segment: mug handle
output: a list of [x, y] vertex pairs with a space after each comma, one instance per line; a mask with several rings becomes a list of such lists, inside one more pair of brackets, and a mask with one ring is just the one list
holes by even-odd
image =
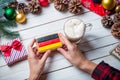
[[[86, 23], [85, 25], [86, 27], [85, 31], [90, 31], [93, 27], [94, 26], [90, 23]], [[79, 44], [81, 40], [81, 38], [79, 41], [75, 42], [78, 46]], [[83, 37], [83, 36], [82, 35], [82, 37]]]
[[91, 31], [91, 30], [93, 27], [94, 26], [90, 23], [87, 23], [85, 24], [86, 28], [87, 31]]

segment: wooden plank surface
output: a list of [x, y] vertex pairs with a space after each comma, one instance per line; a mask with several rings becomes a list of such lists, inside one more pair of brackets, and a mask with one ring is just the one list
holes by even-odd
[[[76, 68], [72, 66], [68, 67], [70, 68], [65, 68], [61, 70], [54, 72], [44, 75], [43, 76], [42, 80], [64, 80], [65, 78], [65, 80], [69, 79], [70, 80], [95, 80], [93, 79], [92, 79], [90, 75], [85, 73], [86, 72], [81, 71]], [[102, 58], [92, 61], [98, 64], [99, 63], [102, 61], [104, 61], [108, 63], [114, 67], [118, 69], [120, 69], [120, 66], [116, 64], [119, 64], [120, 63], [115, 57], [111, 56], [107, 56], [107, 57]], [[110, 61], [111, 58], [112, 61]]]
[[[91, 30], [88, 29], [90, 28], [87, 28], [85, 36], [83, 38], [78, 46], [79, 46], [80, 50], [82, 50], [83, 51], [85, 56], [90, 60], [96, 63], [98, 63], [102, 61], [103, 60], [116, 68], [120, 69], [120, 65], [119, 67], [120, 61], [118, 60], [109, 54], [109, 50], [110, 52], [119, 42], [119, 40], [115, 39], [111, 34], [110, 30], [109, 29], [105, 29], [101, 24], [101, 21], [102, 17], [101, 17], [96, 14], [92, 12], [87, 9], [84, 10], [83, 14], [79, 15], [74, 15], [68, 12], [64, 13], [61, 13], [56, 10], [55, 9], [53, 4], [50, 4], [50, 6], [46, 8], [43, 8], [43, 11], [40, 16], [33, 15], [31, 14], [27, 15], [28, 21], [28, 23], [23, 25], [19, 24], [18, 23], [18, 28], [13, 29], [11, 30], [18, 31], [19, 31], [20, 35], [20, 36], [25, 47], [27, 48], [28, 45], [31, 40], [32, 39], [36, 37], [45, 35], [47, 34], [51, 34], [56, 32], [60, 32], [64, 34], [64, 29], [63, 31], [64, 23], [68, 20], [74, 18], [82, 19], [85, 23], [85, 24], [89, 23], [93, 26]], [[77, 69], [70, 64], [59, 52], [55, 52], [55, 54], [50, 57], [47, 61], [45, 68], [45, 72], [42, 77], [42, 80], [67, 80], [65, 79], [74, 80], [93, 80], [90, 75], [82, 71]], [[0, 80], [23, 80], [28, 78], [29, 76], [29, 70], [28, 61], [26, 60], [19, 63], [11, 67], [8, 67], [5, 62], [1, 54], [0, 55]], [[1, 43], [3, 43], [8, 40], [5, 39], [2, 39]], [[24, 0], [17, 0], [20, 2], [24, 2]], [[112, 61], [109, 60], [111, 59]], [[65, 75], [68, 74], [70, 75]]]

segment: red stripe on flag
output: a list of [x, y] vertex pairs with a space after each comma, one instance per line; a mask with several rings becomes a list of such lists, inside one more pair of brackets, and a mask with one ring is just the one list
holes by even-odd
[[44, 42], [38, 43], [38, 46], [41, 47], [51, 44], [55, 43], [60, 42], [60, 39], [58, 38], [50, 40]]

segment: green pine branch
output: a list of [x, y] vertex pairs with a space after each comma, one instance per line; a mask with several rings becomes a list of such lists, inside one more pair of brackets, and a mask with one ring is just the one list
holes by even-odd
[[7, 4], [15, 1], [13, 0], [0, 0], [0, 5], [3, 4]]
[[4, 11], [6, 11], [2, 8], [6, 8], [4, 7], [8, 6], [8, 4], [11, 4], [9, 3], [16, 1], [14, 0], [0, 0], [0, 16], [1, 18], [4, 14]]
[[13, 32], [3, 27], [4, 28], [0, 28], [0, 37], [11, 38], [15, 38], [19, 36], [19, 33], [17, 32]]
[[16, 27], [17, 25], [15, 21], [13, 20], [14, 21], [4, 20], [0, 20], [0, 26], [3, 27], [10, 27], [8, 28], [12, 27]]
[[16, 27], [17, 25], [15, 21], [11, 21], [3, 19], [4, 15], [4, 10], [5, 12], [4, 8], [7, 6], [9, 5], [7, 4], [11, 4], [9, 3], [16, 1], [14, 0], [0, 0], [0, 37], [13, 38], [20, 36], [19, 35], [19, 33], [17, 32], [13, 32], [8, 29], [9, 28]]
[[19, 36], [19, 33], [17, 32], [13, 32], [8, 29], [10, 28], [18, 26], [17, 25], [15, 21], [11, 21], [3, 19], [0, 19], [0, 37], [13, 38], [15, 38]]

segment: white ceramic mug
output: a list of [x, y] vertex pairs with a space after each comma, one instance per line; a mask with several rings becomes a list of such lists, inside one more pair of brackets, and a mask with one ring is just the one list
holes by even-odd
[[79, 43], [83, 36], [84, 36], [86, 29], [86, 27], [89, 27], [91, 29], [92, 28], [92, 24], [89, 23], [85, 24], [82, 20], [78, 19], [69, 19], [71, 20], [67, 20], [64, 25], [64, 32], [66, 36], [70, 41], [74, 42]]

